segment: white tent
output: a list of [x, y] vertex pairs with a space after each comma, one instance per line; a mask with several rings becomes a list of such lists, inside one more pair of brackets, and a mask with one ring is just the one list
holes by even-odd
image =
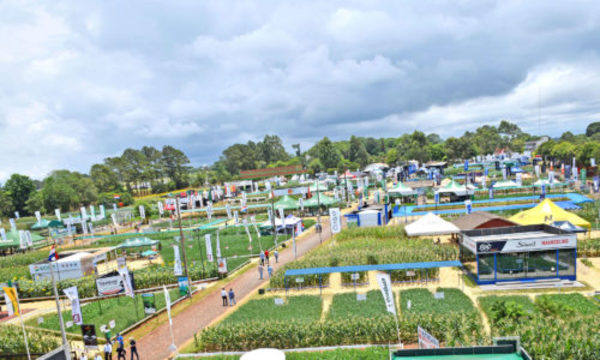
[[437, 235], [454, 234], [460, 232], [459, 228], [453, 224], [430, 212], [424, 216], [405, 227], [406, 232], [408, 236], [418, 236]]
[[[297, 225], [298, 223], [302, 222], [302, 219], [294, 216], [292, 215], [288, 215], [284, 220], [284, 222], [279, 218], [275, 216], [275, 225], [278, 229], [284, 226], [284, 223], [286, 227], [293, 227]], [[262, 227], [272, 227], [272, 223], [268, 221], [266, 221], [261, 224]]]
[[401, 182], [397, 182], [399, 183], [393, 187], [394, 188], [388, 190], [388, 194], [391, 196], [408, 196], [415, 195], [417, 192], [413, 189], [408, 186], [407, 186]]

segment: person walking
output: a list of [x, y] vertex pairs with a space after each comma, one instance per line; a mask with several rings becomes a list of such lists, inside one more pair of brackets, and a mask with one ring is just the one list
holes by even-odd
[[227, 298], [227, 292], [224, 287], [221, 291], [222, 302], [223, 302], [222, 306], [224, 306], [224, 307], [228, 305]]
[[262, 280], [263, 278], [263, 272], [264, 270], [262, 265], [259, 265], [258, 268], [259, 275], [259, 279]]
[[94, 360], [102, 360], [102, 357], [100, 352], [98, 352], [95, 357]]
[[260, 265], [263, 266], [265, 262], [265, 256], [264, 252], [261, 251], [259, 255], [260, 261]]
[[119, 345], [117, 349], [118, 360], [126, 360], [126, 351], [124, 347], [124, 346]]
[[119, 344], [120, 347], [124, 347], [124, 340], [123, 336], [119, 333], [117, 333], [116, 339]]
[[79, 359], [82, 360], [88, 360], [87, 354], [84, 352], [83, 352], [80, 357]]
[[269, 261], [269, 256], [270, 254], [267, 248], [264, 252], [266, 261], [267, 264], [271, 263]]
[[271, 265], [268, 265], [267, 269], [269, 277], [270, 278], [271, 278], [273, 271], [273, 267], [272, 269]]
[[112, 346], [110, 342], [107, 342], [104, 346], [104, 352], [105, 360], [112, 360]]
[[278, 262], [278, 258], [279, 254], [277, 250], [274, 250], [273, 254], [275, 258], [276, 262], [277, 264]]
[[137, 344], [134, 338], [132, 337], [129, 338], [131, 356], [131, 360], [133, 360], [133, 357], [135, 353], [135, 355], [137, 360], [139, 360], [139, 355], [137, 349]]
[[228, 294], [229, 296], [229, 305], [232, 306], [236, 304], [235, 295], [235, 294], [232, 288], [231, 287]]

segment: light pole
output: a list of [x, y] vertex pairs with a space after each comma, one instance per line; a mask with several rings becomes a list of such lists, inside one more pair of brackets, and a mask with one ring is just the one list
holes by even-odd
[[317, 178], [317, 198], [318, 202], [317, 215], [317, 222], [318, 226], [317, 229], [319, 236], [319, 240], [321, 244], [322, 242], [322, 234], [321, 236], [322, 229], [321, 225], [320, 206], [320, 193], [319, 182], [319, 178]]
[[180, 238], [182, 250], [184, 266], [185, 275], [188, 282], [188, 291], [187, 296], [191, 299], [191, 280], [189, 277], [188, 269], [186, 252], [185, 245], [185, 238], [183, 233], [181, 216], [180, 209], [180, 204], [179, 197], [176, 197], [176, 209], [178, 218], [178, 222], [180, 234]]

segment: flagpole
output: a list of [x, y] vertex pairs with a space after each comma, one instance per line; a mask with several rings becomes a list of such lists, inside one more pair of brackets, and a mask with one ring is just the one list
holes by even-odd
[[20, 307], [20, 302], [19, 295], [17, 289], [15, 289], [15, 291], [17, 302], [17, 311], [18, 311], [21, 324], [23, 333], [26, 351], [28, 360], [31, 360], [30, 350], [29, 350], [27, 333], [26, 332], [23, 319], [22, 317], [22, 313]]
[[69, 346], [67, 340], [65, 329], [64, 320], [62, 316], [56, 284], [53, 267], [53, 263], [54, 262], [50, 261], [50, 271], [53, 288], [57, 310], [57, 314], [58, 314], [61, 332], [62, 339], [62, 343], [65, 350], [65, 354], [66, 360], [71, 360]]
[[320, 206], [319, 178], [317, 176], [317, 196], [318, 204], [317, 213], [317, 217], [318, 229], [317, 229], [319, 237], [319, 242], [322, 243], [322, 237], [321, 233], [322, 229], [321, 225]]

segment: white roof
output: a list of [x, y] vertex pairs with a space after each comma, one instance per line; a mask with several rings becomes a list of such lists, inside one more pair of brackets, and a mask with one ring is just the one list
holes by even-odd
[[410, 224], [405, 227], [406, 232], [408, 236], [438, 235], [459, 233], [460, 231], [458, 227], [451, 223], [430, 212], [429, 213]]

